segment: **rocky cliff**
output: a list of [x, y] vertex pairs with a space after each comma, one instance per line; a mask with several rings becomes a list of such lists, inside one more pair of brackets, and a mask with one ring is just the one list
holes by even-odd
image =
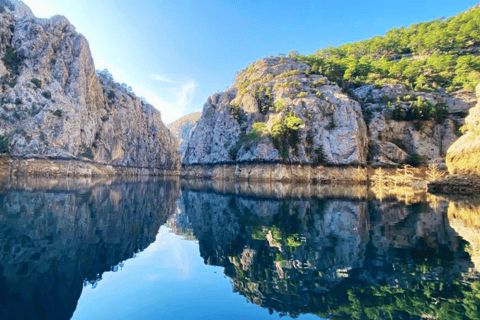
[[162, 122], [160, 113], [150, 105], [143, 102], [124, 86], [119, 85], [106, 73], [97, 74], [87, 40], [77, 32], [65, 17], [57, 16], [47, 20], [35, 18], [29, 9], [21, 1], [1, 0], [0, 21], [0, 96], [0, 152], [21, 157], [38, 157], [60, 159], [79, 159], [120, 166], [172, 169], [178, 168], [180, 160], [176, 150], [176, 140]]
[[233, 88], [210, 97], [204, 107], [202, 116], [191, 136], [183, 161], [185, 165], [204, 164], [263, 162], [275, 163], [282, 162], [306, 164], [317, 163], [325, 163], [335, 165], [366, 164], [367, 130], [360, 105], [355, 100], [344, 94], [338, 86], [330, 83], [324, 76], [305, 74], [309, 66], [293, 59], [267, 58], [257, 62], [250, 68], [239, 74]]
[[178, 152], [183, 156], [186, 150], [190, 136], [194, 128], [201, 117], [202, 113], [198, 112], [197, 113], [193, 113], [185, 116], [168, 125], [168, 127], [171, 131], [173, 135], [177, 138], [179, 145]]
[[[462, 173], [472, 175], [480, 176], [480, 103], [478, 103], [474, 108], [470, 109], [468, 117], [465, 120], [464, 135], [448, 149], [446, 163], [450, 172], [454, 174], [457, 173]], [[480, 85], [476, 86], [477, 97], [480, 97]]]
[[[409, 89], [404, 85], [386, 85], [378, 88], [373, 85], [363, 85], [354, 90], [343, 89], [322, 75], [312, 74], [310, 66], [296, 58], [273, 57], [260, 60], [238, 74], [235, 85], [225, 92], [212, 95], [204, 106], [202, 117], [193, 131], [183, 159], [186, 175], [192, 175], [192, 165], [212, 165], [229, 164], [236, 165], [236, 172], [244, 164], [290, 164], [333, 166], [367, 165], [396, 166], [406, 163], [435, 161], [442, 163], [447, 149], [458, 137], [457, 129], [463, 121], [461, 115], [472, 106], [472, 99], [470, 95], [458, 96], [437, 92], [432, 93], [418, 92]], [[438, 119], [418, 119], [411, 115], [419, 107], [440, 110]], [[310, 170], [308, 176], [317, 174]]]

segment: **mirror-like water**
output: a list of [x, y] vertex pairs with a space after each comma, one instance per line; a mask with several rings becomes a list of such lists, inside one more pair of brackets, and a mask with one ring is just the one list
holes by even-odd
[[272, 184], [230, 184], [195, 181], [110, 181], [33, 179], [0, 183], [0, 319], [268, 319], [286, 316], [308, 319], [480, 319], [480, 278], [477, 272], [480, 267], [480, 202], [473, 199], [451, 199], [431, 196], [421, 190], [403, 189], [373, 192], [364, 186], [319, 186]]

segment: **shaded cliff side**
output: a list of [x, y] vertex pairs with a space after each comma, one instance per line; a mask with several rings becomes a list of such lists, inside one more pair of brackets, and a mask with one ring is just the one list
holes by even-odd
[[202, 113], [198, 112], [197, 113], [193, 113], [185, 116], [168, 125], [168, 127], [172, 133], [177, 139], [179, 143], [179, 147], [178, 150], [181, 156], [183, 157], [187, 147], [190, 136], [197, 123], [201, 117]]
[[35, 18], [29, 9], [19, 1], [3, 0], [0, 15], [0, 79], [0, 152], [21, 157], [44, 157], [58, 159], [79, 159], [112, 165], [169, 169], [177, 169], [180, 163], [176, 140], [162, 122], [160, 112], [134, 95], [127, 87], [114, 82], [108, 73], [96, 73], [94, 64], [87, 40], [77, 32], [65, 17], [56, 16], [46, 20]]
[[[127, 183], [110, 182], [110, 185], [95, 185], [95, 181], [82, 180], [77, 185], [76, 180], [69, 179], [62, 183], [54, 180], [40, 180], [26, 181], [27, 190], [21, 181], [13, 182], [0, 189], [0, 319], [71, 319], [84, 285], [93, 284], [101, 280], [103, 272], [120, 270], [122, 262], [133, 257], [138, 252], [143, 250], [153, 242], [160, 227], [176, 209], [176, 202], [179, 195], [178, 182], [154, 181]], [[79, 185], [83, 187], [71, 187]]]

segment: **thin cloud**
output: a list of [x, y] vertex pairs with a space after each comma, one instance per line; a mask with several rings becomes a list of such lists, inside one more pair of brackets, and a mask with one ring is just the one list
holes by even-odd
[[166, 99], [155, 92], [142, 86], [133, 86], [134, 90], [138, 95], [142, 96], [152, 105], [161, 112], [163, 122], [167, 124], [176, 120], [186, 114], [187, 107], [192, 104], [196, 91], [197, 85], [195, 81], [189, 79], [188, 81], [175, 87], [175, 92], [173, 101], [167, 101]]
[[154, 74], [153, 76], [152, 74], [152, 79], [156, 80], [157, 81], [168, 83], [174, 83], [174, 81], [173, 81], [166, 76], [158, 74]]

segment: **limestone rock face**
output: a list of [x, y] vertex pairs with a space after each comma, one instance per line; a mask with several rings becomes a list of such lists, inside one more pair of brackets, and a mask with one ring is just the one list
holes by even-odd
[[3, 35], [0, 42], [0, 56], [3, 57], [0, 63], [0, 97], [1, 101], [0, 118], [0, 135], [8, 141], [10, 155], [25, 157], [30, 156], [71, 159], [76, 158], [114, 165], [171, 169], [179, 167], [180, 158], [176, 151], [176, 140], [162, 122], [160, 113], [150, 105], [144, 103], [130, 91], [116, 83], [108, 76], [96, 74], [94, 64], [87, 40], [77, 32], [65, 17], [57, 16], [47, 20], [35, 18], [24, 4], [18, 1], [3, 0], [5, 10], [0, 17], [0, 33]]
[[326, 78], [320, 75], [308, 75], [308, 66], [294, 59], [277, 57], [259, 60], [246, 70], [240, 73], [234, 86], [225, 92], [212, 95], [204, 106], [202, 117], [191, 135], [183, 160], [185, 165], [204, 164], [264, 162], [270, 163], [283, 162], [288, 163], [311, 164], [319, 163], [335, 165], [350, 165], [366, 163], [367, 130], [362, 114], [360, 104], [342, 92], [338, 86], [330, 83]]
[[[465, 120], [466, 133], [448, 149], [446, 161], [447, 167], [452, 174], [461, 173], [480, 176], [480, 102], [475, 107], [471, 109], [468, 116]], [[480, 83], [476, 88], [477, 96], [480, 97]]]
[[[369, 150], [370, 161], [372, 165], [387, 166], [397, 166], [406, 162], [409, 156], [415, 154], [423, 156], [426, 161], [436, 163], [445, 168], [444, 159], [448, 149], [458, 138], [456, 134], [458, 128], [464, 121], [463, 117], [466, 111], [473, 106], [476, 100], [472, 95], [462, 92], [458, 92], [448, 95], [440, 92], [428, 93], [409, 90], [404, 85], [394, 84], [389, 84], [379, 88], [372, 85], [365, 85], [353, 90], [352, 94], [361, 104], [365, 119], [368, 124]], [[441, 106], [445, 108], [444, 119], [416, 120], [409, 118], [409, 112], [419, 99], [433, 107]]]
[[179, 143], [179, 153], [183, 156], [187, 147], [190, 136], [198, 121], [201, 117], [202, 113], [198, 112], [197, 113], [193, 113], [185, 116], [168, 125], [168, 127], [172, 133], [177, 139]]

